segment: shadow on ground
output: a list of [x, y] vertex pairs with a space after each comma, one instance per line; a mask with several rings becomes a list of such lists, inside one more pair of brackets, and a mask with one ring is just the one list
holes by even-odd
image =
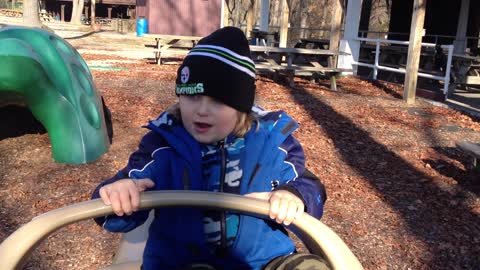
[[0, 107], [0, 116], [2, 120], [0, 123], [0, 140], [7, 138], [18, 137], [27, 134], [42, 134], [46, 133], [46, 131], [42, 124], [35, 118], [29, 109], [23, 106], [11, 105]]
[[91, 36], [92, 35], [103, 32], [115, 32], [111, 30], [99, 30], [97, 31], [91, 31], [87, 33], [81, 35], [70, 37], [66, 37], [63, 39], [68, 40], [72, 40], [79, 39]]
[[[394, 152], [383, 145], [376, 142], [368, 133], [357, 126], [346, 117], [338, 113], [319, 97], [309, 93], [300, 84], [291, 93], [297, 104], [303, 104], [304, 109], [315, 119], [332, 141], [345, 163], [365, 179], [369, 181], [370, 185], [382, 195], [383, 199], [393, 210], [401, 215], [408, 227], [410, 234], [425, 244], [430, 253], [430, 257], [425, 258], [424, 264], [430, 269], [476, 269], [480, 264], [480, 245], [475, 245], [472, 241], [479, 235], [480, 229], [479, 217], [466, 204], [463, 197], [462, 186], [453, 188], [443, 184], [418, 170]], [[423, 203], [415, 205], [415, 211], [412, 211], [411, 204], [419, 201]], [[375, 166], [380, 162], [387, 162], [386, 166]], [[467, 248], [458, 244], [468, 243]], [[459, 202], [453, 206], [452, 201]], [[338, 130], [343, 130], [339, 135]]]

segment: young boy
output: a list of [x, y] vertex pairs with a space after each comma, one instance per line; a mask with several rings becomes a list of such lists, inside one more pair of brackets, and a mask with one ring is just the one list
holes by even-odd
[[[155, 209], [155, 217], [149, 229], [149, 235], [143, 257], [143, 270], [162, 269], [262, 269], [270, 262], [278, 266], [290, 259], [295, 250], [294, 244], [280, 224], [288, 225], [305, 211], [317, 218], [321, 217], [326, 196], [321, 183], [305, 170], [303, 150], [300, 145], [290, 134], [299, 126], [285, 112], [267, 112], [253, 106], [255, 91], [255, 68], [250, 56], [248, 41], [241, 30], [233, 27], [227, 27], [218, 30], [199, 41], [184, 60], [177, 73], [176, 92], [180, 100], [146, 127], [151, 130], [142, 138], [138, 150], [131, 155], [128, 165], [115, 176], [98, 186], [92, 197], [97, 198], [101, 197], [106, 204], [111, 205], [116, 215], [109, 216], [95, 220], [106, 229], [113, 232], [127, 232], [142, 224], [147, 219], [148, 211], [138, 211], [139, 193], [148, 190], [200, 190], [233, 193], [268, 200], [271, 204], [269, 221], [228, 212], [185, 208]], [[269, 264], [268, 269], [280, 269]], [[300, 265], [305, 260], [299, 259], [296, 265]], [[318, 265], [325, 266], [319, 258]]]

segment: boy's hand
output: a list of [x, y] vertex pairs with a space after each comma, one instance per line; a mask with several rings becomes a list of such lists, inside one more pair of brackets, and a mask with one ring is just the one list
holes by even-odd
[[139, 194], [148, 188], [152, 188], [155, 185], [153, 181], [149, 179], [122, 179], [108, 185], [103, 186], [99, 191], [100, 196], [106, 205], [111, 205], [113, 210], [116, 215], [121, 216], [125, 215], [130, 215], [139, 208], [140, 198]]
[[277, 190], [279, 191], [265, 192], [255, 192], [247, 194], [244, 196], [261, 199], [269, 201], [270, 205], [269, 215], [271, 219], [275, 219], [277, 223], [281, 224], [290, 225], [294, 218], [299, 218], [303, 214], [304, 210], [304, 205], [301, 199], [292, 193], [286, 190]]

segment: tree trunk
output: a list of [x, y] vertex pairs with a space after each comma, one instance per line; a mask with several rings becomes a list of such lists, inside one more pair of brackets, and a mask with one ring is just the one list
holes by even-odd
[[281, 22], [282, 10], [282, 1], [280, 0], [270, 0], [269, 19], [269, 25], [272, 26], [280, 26]]
[[224, 26], [228, 25], [231, 26], [241, 27], [241, 25], [247, 23], [248, 15], [248, 11], [254, 0], [245, 0], [237, 1], [239, 0], [234, 1], [226, 0], [224, 4], [225, 11]]
[[42, 26], [41, 25], [39, 14], [39, 4], [38, 0], [24, 0], [23, 3], [23, 22], [25, 26], [38, 27]]
[[[309, 16], [308, 2], [305, 3], [301, 4], [300, 3], [301, 14], [303, 14], [300, 18], [300, 26], [302, 30], [300, 32], [300, 36], [301, 38], [305, 38], [306, 36], [304, 28], [308, 27], [308, 24], [307, 24]], [[307, 32], [309, 32], [308, 30]]]
[[69, 21], [73, 24], [81, 24], [81, 17], [83, 12], [84, 6], [84, 0], [73, 0], [72, 3], [73, 7], [72, 10], [71, 21]]
[[[390, 9], [392, 0], [373, 0], [372, 3], [369, 21], [368, 32], [387, 32], [390, 24], [390, 19], [391, 11]], [[380, 36], [376, 34], [368, 37], [375, 38], [385, 38], [385, 36]]]
[[255, 0], [251, 0], [248, 8], [247, 15], [247, 20], [246, 35], [249, 40], [251, 37], [251, 31], [252, 31], [255, 18], [255, 13], [254, 15], [255, 9]]

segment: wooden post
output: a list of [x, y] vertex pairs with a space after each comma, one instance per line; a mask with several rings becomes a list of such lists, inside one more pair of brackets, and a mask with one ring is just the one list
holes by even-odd
[[89, 7], [87, 6], [84, 7], [84, 12], [85, 22], [88, 21], [89, 13]]
[[457, 54], [463, 54], [465, 53], [466, 45], [466, 35], [468, 23], [469, 14], [470, 0], [462, 0], [461, 3], [461, 7], [458, 20], [457, 27], [456, 38], [454, 41], [454, 53]]
[[136, 9], [137, 8], [129, 8], [130, 12], [130, 17], [131, 19], [135, 19], [137, 18]]
[[40, 20], [39, 10], [38, 1], [32, 1], [23, 1], [23, 25], [33, 27], [41, 27], [42, 24]]
[[229, 25], [229, 18], [230, 16], [228, 4], [230, 2], [227, 0], [222, 0], [222, 11], [223, 17], [221, 21], [221, 27], [225, 27]]
[[112, 7], [108, 7], [108, 19], [111, 19], [112, 18], [111, 13], [112, 15]]
[[[91, 0], [91, 25], [94, 26], [96, 22], [96, 11], [95, 13], [96, 5], [96, 0]], [[111, 8], [108, 8], [109, 14], [110, 15], [109, 18], [111, 17]]]
[[61, 21], [65, 21], [65, 4], [61, 4]]
[[[343, 0], [334, 0], [332, 3], [332, 19], [330, 35], [330, 39], [329, 50], [333, 51], [338, 52], [340, 39], [342, 22], [343, 12]], [[332, 67], [337, 67], [337, 56], [333, 56], [332, 63]]]
[[289, 8], [287, 0], [282, 0], [281, 3], [281, 8], [282, 12], [281, 18], [280, 33], [279, 47], [287, 47], [288, 36], [289, 18]]
[[255, 0], [251, 0], [250, 3], [247, 13], [247, 22], [246, 33], [247, 39], [250, 39], [251, 37], [251, 32], [253, 28], [254, 14], [255, 8]]
[[347, 53], [346, 54], [339, 55], [337, 67], [347, 69], [352, 69], [354, 72], [343, 72], [346, 74], [352, 73], [355, 74], [357, 73], [357, 67], [354, 63], [359, 61], [360, 47], [360, 41], [357, 40], [360, 22], [361, 13], [361, 9], [363, 0], [349, 0], [346, 9], [345, 26], [343, 38], [341, 40], [339, 48], [339, 51]]
[[414, 3], [410, 33], [407, 62], [404, 86], [404, 90], [403, 99], [409, 104], [413, 104], [415, 100], [419, 63], [421, 50], [421, 44], [424, 31], [423, 27], [424, 25], [425, 14], [426, 4], [427, 0], [414, 0]]

